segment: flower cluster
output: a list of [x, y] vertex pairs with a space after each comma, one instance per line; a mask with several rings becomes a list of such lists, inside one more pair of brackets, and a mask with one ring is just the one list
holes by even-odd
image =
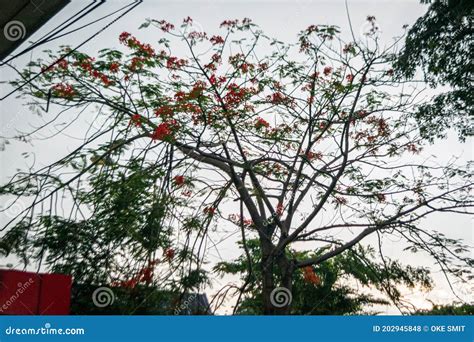
[[[112, 80], [110, 80], [108, 76], [98, 70], [94, 68], [93, 64], [95, 60], [94, 58], [86, 57], [75, 62], [74, 65], [77, 66], [87, 73], [93, 78], [99, 80], [103, 83], [105, 87], [115, 84]], [[112, 72], [117, 72], [119, 68], [119, 64], [116, 62], [114, 62], [109, 65], [109, 70]]]
[[263, 128], [269, 128], [270, 124], [265, 120], [262, 118], [258, 117], [255, 124], [255, 128], [258, 130], [262, 129]]
[[110, 63], [109, 67], [109, 71], [113, 73], [119, 72], [118, 71], [120, 66], [119, 63], [115, 62], [111, 62], [113, 63]]
[[165, 248], [163, 252], [163, 256], [164, 256], [166, 261], [171, 262], [171, 261], [174, 257], [176, 252], [175, 251], [174, 249], [170, 248]]
[[136, 287], [140, 283], [150, 283], [153, 279], [154, 268], [159, 261], [159, 259], [148, 262], [148, 265], [141, 269], [139, 271], [135, 276], [128, 280], [122, 281], [113, 282], [111, 286], [118, 286], [127, 288], [132, 289]]
[[308, 151], [306, 154], [306, 158], [310, 161], [317, 159], [317, 160], [321, 160], [322, 158], [322, 153], [320, 152], [316, 152]]
[[215, 214], [216, 210], [216, 208], [212, 206], [208, 206], [203, 209], [203, 212], [209, 216], [213, 216]]
[[103, 83], [105, 87], [107, 87], [112, 84], [113, 84], [113, 81], [110, 80], [107, 75], [104, 74], [94, 69], [90, 73], [93, 78], [98, 79]]
[[169, 120], [158, 125], [153, 132], [151, 136], [152, 140], [156, 141], [157, 140], [172, 140], [174, 137], [174, 133], [179, 127], [179, 125], [176, 120]]
[[66, 83], [60, 83], [53, 86], [52, 89], [53, 94], [58, 97], [67, 98], [69, 99], [73, 97], [76, 93], [73, 87], [70, 85]]
[[187, 60], [183, 59], [179, 59], [176, 57], [169, 56], [167, 60], [166, 67], [171, 70], [176, 70], [181, 68], [187, 64]]
[[130, 123], [135, 125], [136, 127], [140, 127], [142, 124], [142, 118], [140, 114], [135, 114], [131, 116]]
[[127, 32], [122, 32], [119, 37], [119, 41], [130, 48], [135, 50], [146, 57], [152, 57], [156, 54], [155, 53], [154, 49], [152, 48], [150, 44], [145, 44], [140, 42], [138, 39]]
[[228, 219], [233, 223], [237, 225], [240, 225], [242, 220], [243, 225], [247, 227], [249, 227], [253, 225], [254, 224], [252, 219], [248, 218], [240, 218], [242, 217], [238, 214], [229, 214]]
[[316, 285], [318, 285], [321, 283], [321, 279], [314, 271], [313, 267], [311, 266], [307, 266], [303, 268], [303, 272], [304, 280], [309, 283]]
[[185, 177], [182, 175], [178, 175], [174, 177], [174, 184], [179, 187], [185, 184]]
[[59, 66], [57, 67], [65, 70], [68, 69], [68, 61], [63, 58], [59, 60], [58, 61], [56, 65]]
[[222, 37], [218, 35], [215, 35], [210, 38], [210, 42], [214, 45], [220, 44], [224, 44], [225, 41], [224, 41], [223, 37]]
[[249, 92], [249, 90], [245, 88], [241, 87], [234, 83], [232, 83], [227, 86], [228, 91], [224, 97], [224, 100], [226, 104], [230, 107], [236, 107], [242, 103]]
[[165, 119], [171, 117], [173, 114], [173, 108], [167, 105], [164, 105], [154, 110], [155, 115]]
[[220, 25], [221, 29], [222, 27], [229, 28], [234, 28], [238, 25], [239, 21], [240, 20], [237, 19], [233, 20], [224, 20]]
[[157, 23], [160, 25], [160, 29], [165, 32], [168, 32], [174, 29], [175, 27], [174, 25], [164, 20], [162, 20]]
[[280, 92], [276, 92], [272, 94], [267, 96], [267, 101], [268, 101], [273, 104], [284, 104], [282, 103], [288, 102], [288, 98], [282, 93]]
[[214, 74], [212, 74], [209, 79], [210, 84], [213, 86], [217, 86], [221, 85], [227, 81], [226, 77], [222, 76], [216, 77], [216, 75]]

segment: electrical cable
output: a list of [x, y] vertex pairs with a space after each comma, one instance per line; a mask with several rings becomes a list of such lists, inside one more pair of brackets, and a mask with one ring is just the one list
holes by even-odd
[[[74, 20], [66, 25], [64, 28], [59, 28], [64, 25], [89, 7], [95, 3], [95, 1], [87, 6], [55, 28], [49, 32], [30, 46], [19, 53], [11, 57], [7, 60], [1, 62], [0, 67], [10, 62], [14, 59], [49, 41], [54, 39], [54, 35], [56, 35], [60, 33], [68, 27], [72, 25], [85, 16], [92, 12], [106, 1], [102, 0], [102, 1], [91, 8]], [[59, 32], [53, 32], [57, 30]]]
[[133, 6], [113, 20], [111, 22], [95, 33], [90, 37], [62, 56], [55, 61], [46, 68], [28, 80], [23, 83], [6, 95], [1, 98], [0, 97], [0, 101], [2, 101], [15, 93], [21, 89], [26, 85], [30, 83], [59, 62], [62, 59], [68, 56], [84, 45], [91, 40], [101, 33], [117, 21], [130, 12], [144, 1], [142, 0], [135, 1]]

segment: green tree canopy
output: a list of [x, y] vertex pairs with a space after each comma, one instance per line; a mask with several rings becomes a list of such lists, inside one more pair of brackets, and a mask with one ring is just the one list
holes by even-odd
[[[84, 281], [136, 288], [140, 284], [175, 290], [195, 289], [210, 279], [206, 269], [211, 251], [219, 256], [219, 242], [239, 233], [242, 241], [259, 240], [262, 312], [272, 315], [291, 312], [291, 302], [279, 309], [272, 304], [272, 291], [282, 287], [291, 292], [303, 270], [327, 263], [324, 268], [344, 261], [354, 263], [359, 272], [362, 266], [349, 252], [370, 237], [378, 238], [381, 246], [377, 258], [384, 259], [383, 240], [396, 238], [406, 250], [431, 256], [447, 277], [466, 278], [472, 264], [463, 242], [440, 234], [435, 227], [422, 226], [422, 220], [434, 214], [470, 215], [473, 204], [469, 191], [473, 184], [470, 169], [454, 160], [438, 162], [422, 153], [425, 142], [412, 115], [417, 105], [417, 85], [394, 77], [395, 46], [383, 47], [379, 44], [373, 17], [367, 17], [373, 28], [362, 41], [344, 41], [335, 25], [311, 25], [300, 32], [295, 43], [287, 44], [267, 36], [250, 20], [225, 20], [214, 34], [193, 30], [192, 18], [185, 18], [179, 28], [163, 20], [148, 20], [143, 27], [155, 28], [157, 42], [152, 46], [127, 31], [120, 34], [116, 47], [106, 47], [94, 57], [65, 46], [55, 53], [48, 51], [45, 59], [31, 62], [14, 84], [47, 120], [39, 129], [16, 137], [21, 141], [31, 141], [44, 130], [66, 133], [80, 118], [93, 119], [82, 140], [49, 165], [18, 171], [0, 190], [0, 195], [12, 205], [23, 202], [24, 208], [5, 223], [0, 242], [0, 252], [5, 255], [14, 254], [57, 271], [70, 273]], [[405, 281], [406, 269], [381, 262], [389, 278]], [[372, 282], [369, 269], [357, 277]], [[317, 250], [312, 253], [301, 253], [297, 250]]]
[[446, 136], [447, 129], [454, 128], [462, 141], [468, 134], [473, 134], [474, 126], [473, 116], [474, 110], [474, 90], [473, 79], [474, 41], [473, 28], [474, 2], [466, 0], [450, 0], [448, 1], [434, 1], [424, 16], [420, 17], [409, 31], [405, 41], [405, 45], [395, 64], [395, 68], [399, 74], [410, 78], [414, 76], [420, 67], [426, 81], [433, 87], [441, 88], [446, 85], [448, 90], [443, 90], [434, 97], [431, 102], [420, 105], [414, 114], [420, 126], [421, 132], [424, 137], [432, 141], [437, 137], [441, 138]]

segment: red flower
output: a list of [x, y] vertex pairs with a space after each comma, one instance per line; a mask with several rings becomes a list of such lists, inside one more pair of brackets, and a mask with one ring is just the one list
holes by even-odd
[[71, 85], [64, 83], [61, 83], [54, 85], [52, 88], [54, 95], [65, 98], [71, 98], [75, 95], [75, 91], [73, 87]]
[[285, 101], [285, 98], [283, 94], [279, 92], [275, 92], [277, 93], [273, 93], [269, 98], [270, 102], [273, 104], [277, 104], [281, 103]]
[[324, 75], [327, 76], [332, 72], [332, 67], [328, 66], [326, 66], [323, 71]]
[[175, 254], [175, 250], [171, 248], [166, 248], [163, 253], [164, 256], [166, 261], [170, 261], [174, 258]]
[[238, 20], [225, 20], [221, 23], [220, 27], [224, 27], [231, 28], [235, 27], [238, 23]]
[[390, 69], [386, 71], [386, 74], [389, 76], [393, 76], [394, 74], [394, 70], [392, 69]]
[[143, 66], [144, 58], [135, 56], [135, 57], [132, 58], [131, 63], [129, 67], [130, 70], [134, 71], [138, 68], [136, 67], [141, 68]]
[[183, 20], [184, 25], [185, 24], [188, 24], [193, 22], [192, 18], [188, 16], [188, 17]]
[[154, 50], [151, 46], [150, 44], [139, 44], [141, 43], [137, 41], [140, 52], [147, 56], [147, 57], [151, 57], [155, 55], [155, 51]]
[[138, 127], [142, 125], [142, 119], [141, 115], [137, 114], [136, 114], [132, 115], [132, 116], [130, 120], [131, 122], [132, 123], [136, 126]]
[[169, 32], [170, 30], [174, 29], [174, 25], [170, 23], [165, 21], [166, 20], [162, 20], [158, 22], [160, 25], [161, 30], [165, 32]]
[[178, 186], [180, 186], [184, 184], [185, 182], [185, 177], [183, 175], [179, 175], [174, 177], [174, 183]]
[[218, 35], [215, 35], [211, 37], [210, 41], [213, 45], [222, 44], [225, 42], [223, 38], [222, 37]]
[[186, 197], [190, 197], [192, 195], [192, 191], [190, 190], [185, 190], [187, 191], [184, 191], [183, 190], [182, 195]]
[[155, 115], [159, 116], [163, 118], [169, 117], [173, 115], [173, 109], [169, 106], [165, 105], [163, 106], [158, 108], [154, 110]]
[[222, 76], [216, 77], [215, 74], [212, 74], [209, 79], [211, 85], [221, 85], [227, 81], [226, 77]]
[[245, 88], [240, 88], [237, 84], [233, 83], [228, 85], [228, 91], [224, 98], [225, 102], [230, 106], [236, 106], [240, 104], [244, 99], [245, 96], [247, 92]]
[[317, 32], [318, 31], [318, 27], [315, 25], [310, 25], [306, 30], [308, 34], [309, 34], [313, 32]]
[[133, 289], [137, 285], [138, 281], [135, 279], [129, 279], [131, 280], [124, 281], [120, 283], [122, 287]]
[[244, 218], [243, 223], [245, 226], [249, 226], [253, 225], [253, 220], [251, 219], [245, 219]]
[[255, 124], [255, 128], [258, 129], [264, 128], [268, 128], [270, 125], [267, 121], [262, 118], [258, 117], [256, 122]]
[[105, 87], [110, 86], [108, 85], [112, 84], [112, 80], [111, 82], [108, 77], [106, 75], [102, 74], [100, 76], [101, 80], [104, 84]]
[[216, 53], [214, 54], [213, 54], [211, 58], [214, 63], [220, 63], [222, 60], [222, 58], [220, 54]]
[[322, 159], [322, 153], [319, 152], [315, 153], [311, 151], [308, 151], [306, 155], [306, 156], [310, 161], [314, 159]]
[[334, 201], [335, 204], [336, 202], [336, 205], [343, 205], [347, 204], [347, 199], [341, 196], [335, 196]]
[[60, 59], [57, 64], [59, 68], [66, 69], [68, 68], [68, 64], [67, 60], [64, 59]]
[[176, 57], [169, 57], [167, 61], [167, 65], [166, 65], [168, 69], [179, 69], [188, 63], [187, 62], [187, 61], [183, 59], [179, 59]]
[[177, 92], [176, 92], [174, 97], [177, 102], [181, 102], [185, 100], [186, 98], [186, 93], [183, 91], [179, 91]]
[[122, 43], [124, 43], [130, 38], [131, 34], [127, 32], [122, 32], [119, 36], [119, 41]]
[[268, 63], [264, 62], [265, 63], [261, 63], [258, 65], [259, 71], [263, 71], [268, 69], [269, 66]]
[[212, 74], [209, 79], [210, 84], [212, 85], [216, 85], [217, 81], [217, 79], [215, 75], [216, 74]]
[[119, 63], [114, 62], [110, 64], [109, 67], [109, 71], [110, 71], [114, 73], [118, 71], [119, 69], [119, 65], [120, 67]]
[[318, 285], [322, 282], [321, 281], [320, 277], [316, 275], [312, 266], [307, 266], [303, 268], [303, 270], [304, 278], [306, 282], [316, 285]]
[[216, 208], [211, 206], [207, 206], [209, 207], [205, 207], [203, 210], [204, 213], [210, 216], [213, 216], [215, 214]]
[[140, 281], [143, 282], [149, 283], [152, 281], [153, 275], [153, 271], [154, 271], [152, 266], [147, 266], [149, 267], [146, 267], [140, 271]]
[[204, 68], [209, 70], [212, 71], [216, 71], [217, 69], [217, 68], [214, 63], [211, 62], [211, 63], [206, 64], [204, 67]]
[[152, 135], [152, 139], [155, 140], [164, 140], [172, 136], [172, 132], [168, 124], [166, 123], [161, 123], [154, 131]]
[[409, 152], [411, 152], [415, 154], [419, 153], [421, 150], [422, 149], [418, 147], [413, 143], [411, 143], [407, 145], [406, 148]]
[[346, 77], [346, 78], [348, 82], [352, 82], [354, 78], [355, 77], [351, 74], [348, 74]]

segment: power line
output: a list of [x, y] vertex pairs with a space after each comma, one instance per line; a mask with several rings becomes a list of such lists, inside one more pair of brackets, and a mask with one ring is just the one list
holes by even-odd
[[[0, 66], [2, 66], [8, 63], [14, 59], [47, 42], [54, 39], [53, 37], [58, 34], [68, 27], [72, 25], [82, 18], [90, 13], [105, 2], [105, 0], [103, 0], [91, 8], [77, 18], [74, 18], [77, 16], [95, 3], [97, 2], [95, 1], [88, 5], [56, 27], [39, 39], [32, 45], [25, 49], [21, 52], [11, 57], [7, 60], [1, 63]], [[68, 23], [66, 26], [61, 28], [63, 26]], [[73, 21], [69, 23], [67, 22], [73, 20]]]
[[133, 6], [113, 20], [108, 24], [70, 51], [62, 56], [43, 70], [28, 80], [23, 83], [6, 95], [0, 99], [2, 101], [15, 93], [21, 89], [26, 85], [30, 83], [59, 62], [62, 59], [70, 55], [85, 44], [94, 38], [105, 30], [110, 26], [127, 14], [132, 11], [132, 10], [143, 2], [143, 0], [136, 0]]
[[126, 8], [131, 6], [133, 4], [129, 4], [125, 6], [123, 6], [123, 7], [95, 20], [81, 26], [72, 30], [66, 32], [60, 35], [47, 40], [46, 42], [50, 42], [59, 38], [63, 37], [67, 35], [78, 31], [84, 28], [94, 24], [115, 14], [125, 9]]

